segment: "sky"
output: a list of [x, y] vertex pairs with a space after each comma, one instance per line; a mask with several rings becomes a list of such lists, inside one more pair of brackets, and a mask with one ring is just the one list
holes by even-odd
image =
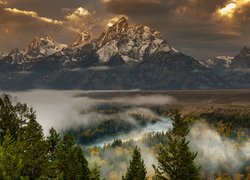
[[25, 48], [34, 37], [41, 37], [50, 36], [59, 42], [68, 44], [72, 42], [77, 34], [83, 30], [88, 31], [95, 37], [99, 37], [104, 30], [116, 20], [123, 16], [126, 17], [131, 25], [138, 24], [145, 24], [156, 30], [160, 31], [171, 46], [188, 55], [190, 55], [200, 60], [220, 55], [236, 55], [245, 46], [250, 46], [250, 0], [0, 0], [0, 52], [8, 52], [12, 49], [17, 48], [21, 49]]

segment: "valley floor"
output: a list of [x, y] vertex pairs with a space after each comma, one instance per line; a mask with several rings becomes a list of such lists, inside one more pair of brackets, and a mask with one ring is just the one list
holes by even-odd
[[182, 113], [186, 114], [190, 114], [190, 113], [198, 115], [205, 112], [212, 111], [217, 111], [229, 113], [245, 113], [250, 114], [250, 89], [230, 89], [226, 90], [220, 89], [222, 90], [216, 89], [218, 90], [177, 90], [155, 91], [142, 91], [138, 90], [132, 91], [92, 91], [79, 95], [81, 96], [100, 99], [118, 98], [130, 96], [128, 97], [134, 97], [141, 96], [145, 98], [149, 96], [153, 96], [160, 95], [166, 96], [167, 95], [171, 97], [171, 102], [164, 108], [175, 109], [179, 109]]

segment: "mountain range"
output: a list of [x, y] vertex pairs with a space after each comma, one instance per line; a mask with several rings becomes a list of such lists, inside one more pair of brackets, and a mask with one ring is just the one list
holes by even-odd
[[68, 45], [58, 43], [50, 37], [42, 38], [35, 37], [24, 50], [13, 49], [9, 54], [0, 53], [0, 89], [18, 89], [41, 88], [70, 89], [196, 89], [219, 88], [241, 88], [250, 87], [250, 49], [245, 47], [239, 54], [234, 57], [221, 56], [201, 62], [175, 49], [162, 37], [161, 33], [145, 25], [138, 25], [130, 26], [125, 18], [121, 18], [104, 32], [97, 38], [92, 37], [90, 33], [84, 31], [78, 34], [74, 41]]

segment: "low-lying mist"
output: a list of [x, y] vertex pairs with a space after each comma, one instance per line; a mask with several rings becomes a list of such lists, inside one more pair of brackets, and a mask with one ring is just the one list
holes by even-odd
[[197, 123], [192, 126], [189, 134], [190, 146], [193, 150], [198, 152], [197, 163], [201, 165], [204, 172], [212, 175], [220, 169], [220, 170], [229, 172], [233, 174], [237, 172], [241, 171], [247, 161], [250, 161], [250, 139], [242, 140], [240, 141], [236, 139], [232, 139], [228, 137], [223, 137], [212, 127], [206, 123]]
[[[172, 97], [168, 96], [158, 95], [152, 96], [129, 96], [115, 97], [113, 98], [111, 97], [107, 99], [96, 98], [92, 98], [88, 97], [88, 94], [101, 91], [82, 91], [78, 90], [72, 91], [41, 90], [29, 90], [31, 91], [9, 92], [0, 92], [10, 94], [14, 97], [19, 101], [24, 102], [30, 106], [32, 106], [36, 112], [38, 122], [41, 124], [44, 130], [45, 134], [47, 134], [50, 128], [53, 127], [57, 130], [60, 131], [70, 128], [81, 126], [86, 126], [98, 123], [107, 119], [114, 115], [103, 114], [92, 110], [96, 107], [100, 105], [110, 104], [111, 105], [123, 105], [128, 107], [125, 111], [115, 115], [115, 116], [119, 116], [124, 120], [133, 122], [133, 117], [129, 116], [134, 112], [145, 114], [146, 116], [150, 116], [155, 117], [156, 115], [150, 109], [146, 108], [139, 108], [146, 105], [158, 105], [171, 104], [171, 102], [176, 101]], [[116, 90], [111, 92], [117, 92]]]

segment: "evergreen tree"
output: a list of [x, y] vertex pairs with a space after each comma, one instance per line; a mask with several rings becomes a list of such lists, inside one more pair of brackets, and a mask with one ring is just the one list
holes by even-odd
[[46, 144], [44, 138], [42, 127], [39, 124], [35, 119], [35, 114], [33, 114], [33, 116], [27, 124], [27, 125], [24, 129], [23, 134], [21, 139], [22, 141], [22, 149], [24, 161], [24, 166], [23, 175], [28, 176], [32, 179], [39, 178], [42, 174], [43, 169], [46, 168]]
[[54, 128], [51, 128], [49, 131], [49, 136], [47, 137], [47, 141], [46, 139], [48, 150], [47, 148], [48, 153], [47, 151], [50, 161], [53, 161], [55, 158], [55, 156], [58, 151], [60, 140], [61, 142], [60, 134], [58, 133], [57, 132]]
[[92, 169], [91, 168], [90, 178], [88, 179], [93, 180], [100, 180], [101, 176], [101, 174], [100, 167], [95, 163]]
[[155, 178], [157, 180], [195, 180], [199, 179], [199, 168], [195, 165], [194, 161], [198, 153], [193, 153], [188, 146], [189, 142], [186, 139], [186, 137], [189, 132], [189, 125], [187, 121], [181, 117], [180, 113], [176, 112], [172, 118], [173, 124], [173, 128], [169, 132], [168, 137], [169, 141], [167, 147], [161, 146], [158, 155], [158, 167], [154, 167], [156, 173]]
[[2, 144], [0, 147], [0, 178], [3, 179], [8, 179], [12, 180], [19, 179], [21, 175], [21, 172], [23, 167], [23, 163], [21, 155], [19, 151], [20, 151], [19, 142], [17, 141], [13, 141], [12, 137], [11, 136], [10, 131], [7, 131]]
[[82, 149], [78, 146], [74, 147], [74, 139], [72, 136], [66, 135], [63, 139], [60, 145], [59, 151], [57, 157], [57, 165], [63, 175], [64, 180], [65, 179], [76, 179], [89, 180], [90, 172], [89, 168], [88, 167], [88, 163], [83, 154], [83, 153]]
[[42, 178], [47, 179], [55, 178], [59, 179], [63, 177], [63, 174], [61, 173], [57, 163], [58, 160], [57, 159], [56, 160], [59, 149], [60, 141], [61, 141], [60, 134], [56, 132], [57, 131], [53, 128], [51, 128], [49, 132], [49, 135], [46, 140], [47, 150], [46, 154], [47, 156], [46, 158], [47, 162], [43, 172]]
[[[18, 131], [19, 126], [17, 117], [16, 116], [15, 110], [14, 106], [13, 106], [9, 95], [3, 95], [1, 99], [0, 97], [0, 142], [2, 142], [5, 135], [8, 130], [11, 134], [11, 137], [14, 133], [15, 135]], [[16, 136], [17, 138], [17, 135]]]
[[126, 177], [122, 177], [123, 180], [145, 180], [147, 179], [146, 175], [147, 173], [144, 162], [141, 156], [140, 149], [136, 146], [133, 152], [132, 159], [128, 168], [127, 167], [127, 172], [125, 176]]
[[20, 133], [21, 135], [22, 133], [23, 128], [34, 114], [34, 112], [32, 108], [28, 108], [26, 104], [23, 104], [19, 102], [13, 105], [12, 101], [10, 96], [5, 94], [1, 97], [0, 98], [0, 142], [2, 142], [5, 135], [7, 131], [10, 131], [12, 138], [17, 139]]

